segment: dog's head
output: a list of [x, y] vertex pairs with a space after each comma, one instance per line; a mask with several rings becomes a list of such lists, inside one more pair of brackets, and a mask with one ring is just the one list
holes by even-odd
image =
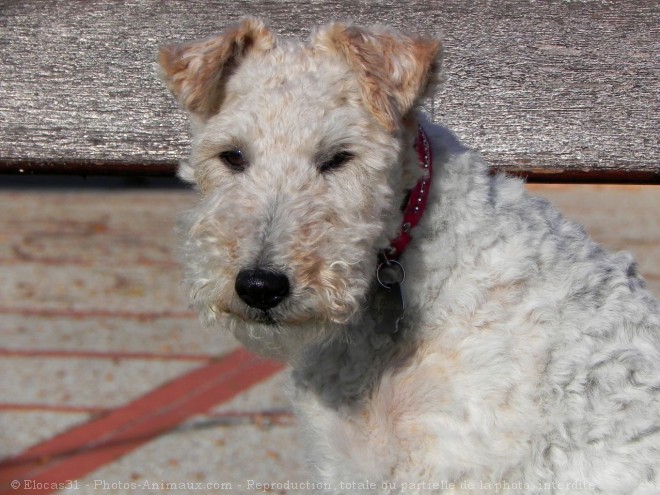
[[320, 327], [327, 323], [346, 324], [357, 314], [372, 283], [377, 254], [396, 234], [401, 222], [400, 204], [420, 175], [412, 145], [416, 125], [410, 113], [426, 89], [437, 64], [440, 43], [432, 38], [406, 36], [385, 27], [366, 28], [334, 23], [317, 30], [309, 43], [278, 40], [259, 20], [248, 19], [215, 37], [187, 44], [162, 47], [159, 58], [163, 79], [193, 121], [193, 147], [189, 162], [181, 167], [180, 176], [197, 184], [203, 198], [199, 205], [184, 217], [181, 231], [193, 305], [209, 324], [226, 314], [236, 334], [244, 341], [297, 328]]

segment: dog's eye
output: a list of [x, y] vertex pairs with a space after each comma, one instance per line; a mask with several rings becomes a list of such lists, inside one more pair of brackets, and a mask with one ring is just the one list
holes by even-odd
[[225, 151], [219, 154], [219, 157], [232, 171], [239, 172], [243, 171], [248, 165], [248, 161], [244, 157], [242, 152], [237, 149]]
[[333, 155], [328, 159], [322, 162], [319, 167], [320, 172], [323, 173], [338, 169], [354, 158], [354, 154], [348, 151], [339, 151]]

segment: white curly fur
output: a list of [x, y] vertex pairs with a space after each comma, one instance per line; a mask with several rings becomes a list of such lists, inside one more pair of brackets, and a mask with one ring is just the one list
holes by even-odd
[[[433, 70], [417, 49], [430, 40], [408, 37], [380, 27], [372, 30], [334, 24], [319, 31], [310, 44], [275, 41], [259, 21], [246, 20], [239, 34], [223, 34], [213, 42], [224, 49], [215, 61], [205, 51], [205, 66], [196, 58], [201, 45], [186, 45], [185, 53], [167, 48], [160, 57], [165, 79], [196, 122], [192, 157], [181, 173], [198, 184], [203, 196], [198, 206], [184, 217], [180, 225], [192, 303], [208, 327], [227, 327], [252, 350], [289, 361], [293, 370], [292, 396], [305, 430], [311, 463], [322, 480], [332, 484], [334, 493], [555, 493], [660, 494], [660, 306], [646, 289], [629, 253], [609, 254], [590, 240], [581, 227], [563, 218], [547, 201], [527, 195], [521, 181], [501, 175], [491, 176], [480, 156], [460, 145], [448, 130], [417, 117], [433, 144], [434, 176], [426, 212], [401, 260], [408, 274], [403, 287], [407, 308], [397, 339], [375, 327], [368, 300], [373, 289], [376, 255], [395, 236], [401, 221], [400, 204], [419, 174], [413, 144], [416, 132], [409, 89], [389, 81], [388, 91], [399, 92], [387, 100], [366, 94], [365, 84], [379, 83], [372, 57], [386, 57], [391, 67], [402, 57], [396, 80], [408, 80], [404, 71], [427, 71], [410, 77], [418, 98]], [[268, 325], [233, 292], [237, 271], [249, 266], [269, 266], [285, 272], [292, 284], [290, 297], [270, 311]], [[200, 70], [222, 73], [222, 97], [215, 111], [188, 106], [172, 81], [185, 81], [186, 95], [192, 94]], [[356, 156], [340, 169], [324, 174], [318, 168], [319, 157], [343, 146]], [[243, 172], [231, 172], [217, 156], [228, 147], [241, 148], [250, 164]], [[346, 485], [340, 482], [368, 480], [372, 485]], [[363, 53], [382, 41], [382, 52]], [[268, 43], [255, 42], [249, 36], [267, 36]], [[398, 119], [394, 129], [387, 127], [392, 114]], [[219, 69], [231, 63], [231, 74]]]

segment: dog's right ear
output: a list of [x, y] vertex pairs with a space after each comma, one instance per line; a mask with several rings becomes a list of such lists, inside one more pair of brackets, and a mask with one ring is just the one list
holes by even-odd
[[166, 45], [159, 49], [158, 60], [161, 70], [161, 75], [169, 89], [183, 107], [195, 117], [205, 120], [218, 111], [224, 98], [224, 87], [227, 79], [248, 53], [252, 51], [266, 52], [275, 46], [275, 36], [269, 32], [261, 20], [249, 18], [236, 25], [230, 27], [218, 36], [209, 39], [177, 45]]

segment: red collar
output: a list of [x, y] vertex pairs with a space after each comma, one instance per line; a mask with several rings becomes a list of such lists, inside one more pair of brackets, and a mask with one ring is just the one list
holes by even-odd
[[422, 127], [418, 125], [418, 134], [415, 143], [415, 147], [423, 174], [410, 193], [408, 201], [403, 211], [404, 215], [401, 228], [397, 237], [392, 240], [389, 247], [385, 249], [383, 253], [388, 260], [397, 260], [412, 240], [410, 230], [419, 223], [424, 213], [428, 197], [432, 176], [432, 166], [433, 158], [429, 139]]

